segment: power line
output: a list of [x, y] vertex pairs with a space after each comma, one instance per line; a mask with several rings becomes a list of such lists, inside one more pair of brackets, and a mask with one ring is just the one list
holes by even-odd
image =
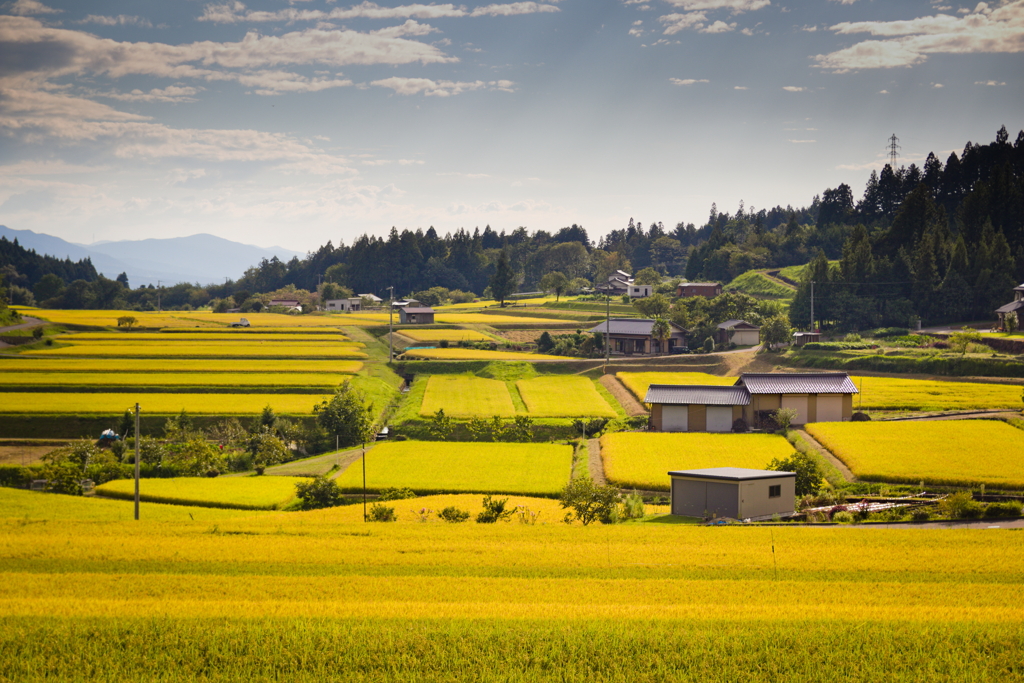
[[889, 139], [889, 143], [887, 147], [890, 158], [890, 166], [895, 171], [899, 154], [898, 150], [902, 148], [898, 143], [899, 140], [894, 133]]

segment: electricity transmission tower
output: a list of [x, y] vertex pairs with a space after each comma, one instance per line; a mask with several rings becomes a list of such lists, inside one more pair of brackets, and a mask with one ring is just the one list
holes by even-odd
[[898, 139], [894, 133], [888, 140], [889, 143], [887, 147], [890, 160], [890, 166], [895, 171], [899, 154], [898, 150], [902, 148], [898, 143]]

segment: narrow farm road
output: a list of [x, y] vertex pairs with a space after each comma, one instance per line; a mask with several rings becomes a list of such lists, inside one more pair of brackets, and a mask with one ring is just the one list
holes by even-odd
[[852, 482], [857, 481], [857, 478], [847, 466], [807, 432], [797, 428], [796, 433], [807, 442], [811, 447], [815, 449], [833, 465], [836, 467], [847, 481]]
[[599, 439], [588, 439], [587, 443], [589, 456], [588, 465], [591, 478], [596, 485], [605, 485], [607, 482], [604, 474], [603, 461], [600, 450], [600, 443]]
[[14, 330], [25, 329], [43, 324], [43, 321], [31, 317], [23, 316], [23, 323], [2, 327], [0, 327], [0, 334]]
[[644, 407], [622, 384], [614, 375], [607, 374], [601, 377], [599, 381], [623, 407], [627, 415], [631, 417], [646, 415], [647, 411]]

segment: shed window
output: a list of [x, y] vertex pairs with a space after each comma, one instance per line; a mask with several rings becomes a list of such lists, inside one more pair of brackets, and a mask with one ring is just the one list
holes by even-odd
[[781, 497], [781, 485], [773, 485], [769, 487], [769, 498], [774, 498]]

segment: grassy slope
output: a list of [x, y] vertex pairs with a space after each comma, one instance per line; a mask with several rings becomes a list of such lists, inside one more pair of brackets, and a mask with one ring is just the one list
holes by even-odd
[[795, 288], [774, 280], [766, 275], [761, 271], [747, 271], [734, 279], [724, 287], [724, 291], [737, 291], [760, 298], [775, 299], [791, 299], [795, 294]]

